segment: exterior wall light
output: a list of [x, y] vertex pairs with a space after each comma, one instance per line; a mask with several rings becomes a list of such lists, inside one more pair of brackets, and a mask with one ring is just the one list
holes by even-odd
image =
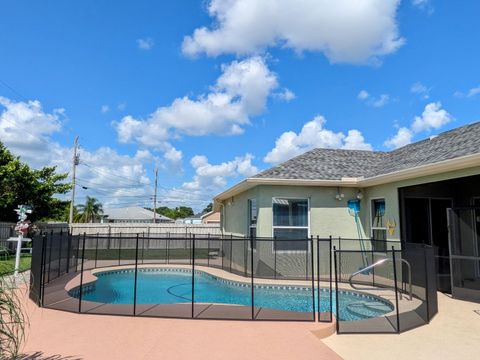
[[358, 200], [362, 200], [364, 196], [362, 192], [359, 190], [358, 191], [356, 197]]
[[340, 192], [340, 188], [337, 188], [337, 195], [336, 193], [335, 198], [339, 201], [341, 201], [345, 196], [344, 194]]

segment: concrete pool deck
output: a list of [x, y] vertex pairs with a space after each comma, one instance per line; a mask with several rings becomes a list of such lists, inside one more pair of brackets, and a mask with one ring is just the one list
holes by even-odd
[[24, 287], [21, 294], [30, 322], [23, 353], [27, 355], [21, 359], [41, 360], [112, 359], [233, 359], [272, 359], [276, 360], [291, 359], [403, 359], [477, 359], [480, 340], [480, 304], [455, 300], [444, 294], [438, 292], [439, 312], [429, 324], [398, 335], [333, 335], [326, 337], [324, 324], [317, 323], [190, 320], [79, 314], [40, 308], [29, 300]]
[[28, 355], [21, 359], [41, 360], [112, 359], [118, 360], [157, 359], [191, 360], [200, 359], [217, 360], [271, 359], [280, 360], [303, 359], [307, 360], [330, 359], [341, 359], [338, 355], [321, 342], [323, 324], [299, 322], [271, 322], [192, 320], [153, 318], [79, 314], [37, 307], [26, 295], [23, 290], [25, 307], [30, 320], [30, 324], [23, 353]]

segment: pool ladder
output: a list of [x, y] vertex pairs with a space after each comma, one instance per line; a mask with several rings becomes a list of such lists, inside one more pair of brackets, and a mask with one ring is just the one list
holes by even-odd
[[[354, 285], [352, 281], [354, 277], [370, 270], [385, 263], [394, 260], [387, 258], [383, 258], [370, 265], [367, 266], [357, 271], [350, 275], [349, 279], [349, 283], [352, 288], [356, 290], [367, 290], [364, 288], [359, 288]], [[411, 267], [410, 263], [406, 260], [401, 258], [401, 262], [407, 265], [408, 275], [409, 295], [409, 299], [411, 302], [412, 298], [412, 282]], [[401, 300], [402, 298], [402, 293], [403, 292], [399, 291], [400, 297]]]

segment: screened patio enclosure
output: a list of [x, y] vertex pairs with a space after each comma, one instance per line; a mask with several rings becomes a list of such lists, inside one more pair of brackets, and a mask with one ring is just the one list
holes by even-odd
[[480, 175], [466, 177], [412, 186], [398, 189], [401, 209], [401, 238], [404, 243], [413, 243], [430, 245], [434, 247], [437, 278], [437, 290], [444, 292], [451, 293], [455, 296], [464, 298], [458, 288], [468, 288], [469, 298], [476, 297], [480, 301], [480, 240], [479, 236], [480, 218], [478, 207], [480, 207]]

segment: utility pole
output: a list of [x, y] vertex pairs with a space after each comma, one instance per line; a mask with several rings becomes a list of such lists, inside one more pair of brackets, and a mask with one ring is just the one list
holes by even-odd
[[153, 210], [154, 214], [153, 223], [156, 223], [156, 216], [157, 198], [157, 188], [158, 172], [158, 168], [155, 168], [155, 185], [154, 189], [153, 206]]
[[79, 155], [77, 155], [78, 141], [78, 136], [76, 136], [74, 140], [73, 154], [72, 163], [72, 183], [71, 200], [70, 207], [69, 220], [69, 224], [73, 224], [73, 213], [75, 197], [75, 189], [76, 167], [79, 163]]

